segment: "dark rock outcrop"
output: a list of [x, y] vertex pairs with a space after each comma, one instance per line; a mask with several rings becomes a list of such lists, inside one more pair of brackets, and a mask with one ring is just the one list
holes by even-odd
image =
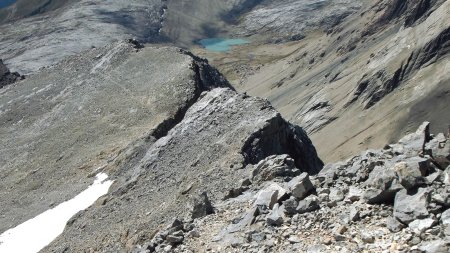
[[19, 80], [23, 80], [25, 77], [16, 72], [10, 72], [10, 71], [6, 66], [0, 58], [0, 89], [7, 85], [9, 85]]

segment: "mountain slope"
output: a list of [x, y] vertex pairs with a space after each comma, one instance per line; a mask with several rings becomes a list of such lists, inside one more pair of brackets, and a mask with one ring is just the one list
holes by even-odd
[[[396, 137], [413, 130], [423, 121], [431, 119], [437, 131], [445, 131], [450, 119], [448, 115], [440, 113], [449, 105], [449, 77], [447, 72], [449, 57], [448, 51], [449, 1], [426, 1], [429, 5], [424, 5], [424, 1], [379, 1], [364, 6], [359, 12], [349, 16], [338, 25], [326, 31], [310, 32], [307, 37], [300, 41], [274, 45], [263, 45], [258, 48], [243, 47], [224, 59], [204, 52], [198, 52], [207, 57], [224, 73], [231, 78], [238, 90], [254, 95], [268, 98], [287, 119], [305, 127], [325, 160], [332, 161], [340, 160], [362, 149], [380, 147], [387, 143], [396, 141]], [[252, 57], [239, 51], [253, 51]]]

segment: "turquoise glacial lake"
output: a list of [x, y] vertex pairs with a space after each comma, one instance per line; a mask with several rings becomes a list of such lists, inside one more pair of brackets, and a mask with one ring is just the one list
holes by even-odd
[[0, 0], [0, 9], [3, 8], [8, 7], [8, 6], [13, 4], [17, 1], [15, 0]]
[[249, 43], [249, 41], [244, 39], [236, 39], [216, 38], [209, 38], [207, 39], [203, 39], [198, 42], [206, 49], [210, 51], [217, 52], [228, 52], [231, 48], [233, 46], [241, 45]]

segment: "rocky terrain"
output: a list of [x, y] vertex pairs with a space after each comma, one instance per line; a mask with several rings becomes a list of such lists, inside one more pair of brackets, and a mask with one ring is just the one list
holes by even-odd
[[[265, 26], [268, 31], [272, 25], [275, 31], [286, 31], [278, 25], [294, 23], [291, 29], [302, 29], [302, 23], [311, 28], [308, 21], [326, 24], [306, 33], [302, 40], [295, 42], [286, 42], [276, 35], [270, 36], [274, 40], [279, 40], [279, 44], [268, 44], [244, 46], [225, 56], [199, 50], [195, 52], [205, 57], [221, 71], [239, 91], [269, 99], [278, 110], [289, 120], [304, 127], [317, 147], [321, 156], [327, 161], [339, 161], [368, 148], [381, 148], [387, 143], [395, 142], [399, 137], [415, 130], [423, 120], [432, 122], [436, 132], [445, 131], [450, 119], [446, 111], [450, 101], [448, 68], [449, 64], [448, 38], [450, 5], [448, 1], [404, 1], [384, 0], [364, 2], [358, 1], [360, 8], [347, 6], [346, 10], [354, 11], [339, 22], [322, 22], [322, 16], [315, 16], [313, 10], [303, 15], [308, 22], [301, 22], [302, 15], [297, 15], [299, 20], [287, 18], [276, 5], [257, 8], [244, 17], [262, 16], [273, 17], [270, 13], [280, 13], [277, 19]], [[250, 24], [256, 27], [260, 22], [248, 21], [240, 25]], [[327, 13], [326, 9], [320, 9], [320, 13]], [[340, 13], [331, 8], [332, 13]]]
[[[0, 73], [0, 234], [72, 198], [87, 188], [99, 173], [113, 182], [107, 194], [69, 220], [63, 233], [41, 252], [431, 252], [450, 252], [450, 118], [447, 112], [450, 105], [450, 60], [449, 56], [450, 2], [443, 0], [383, 0], [373, 1], [327, 0], [176, 0], [97, 1], [93, 0], [20, 0], [0, 10]], [[216, 37], [245, 38], [249, 43], [220, 54], [198, 47], [197, 40]]]
[[404, 137], [397, 143], [385, 146], [382, 150], [369, 150], [346, 161], [328, 165], [318, 174], [308, 173], [298, 168], [294, 160], [288, 155], [269, 156], [255, 165], [248, 166], [245, 170], [247, 176], [237, 187], [224, 189], [225, 197], [221, 200], [210, 202], [205, 193], [194, 199], [191, 216], [175, 216], [174, 219], [161, 225], [151, 240], [143, 239], [131, 252], [437, 252], [450, 252], [450, 145], [449, 136], [441, 133], [435, 136], [429, 134], [429, 123], [425, 122], [416, 132]]
[[128, 42], [121, 42], [97, 49], [93, 49], [68, 59], [55, 66], [0, 89], [0, 148], [1, 152], [0, 161], [1, 180], [0, 191], [0, 232], [13, 227], [55, 205], [74, 196], [92, 182], [92, 178], [109, 164], [110, 160], [123, 156], [124, 149], [135, 142], [149, 145], [167, 133], [168, 129], [180, 119], [187, 109], [200, 95], [202, 91], [221, 86], [228, 87], [226, 80], [203, 61], [175, 48], [141, 48], [139, 44]]

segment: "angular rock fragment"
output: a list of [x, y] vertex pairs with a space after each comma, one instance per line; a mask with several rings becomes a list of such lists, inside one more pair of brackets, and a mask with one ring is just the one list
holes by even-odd
[[259, 192], [256, 197], [255, 206], [265, 206], [270, 209], [272, 209], [275, 204], [277, 203], [286, 195], [287, 191], [282, 187], [276, 183], [273, 183]]
[[297, 207], [297, 212], [301, 214], [304, 213], [311, 212], [320, 209], [319, 201], [316, 196], [309, 196], [304, 199], [300, 201], [298, 206]]
[[192, 220], [193, 219], [200, 218], [210, 214], [214, 214], [214, 209], [205, 191], [198, 196], [194, 198], [193, 203], [193, 207], [191, 215]]
[[428, 188], [419, 188], [417, 192], [412, 195], [408, 194], [406, 190], [399, 191], [395, 196], [394, 209], [394, 217], [398, 219], [403, 223], [408, 224], [417, 219], [426, 218], [429, 214], [427, 207], [430, 201], [430, 196]]
[[295, 167], [295, 162], [290, 156], [285, 154], [286, 155], [278, 155], [270, 156], [261, 161], [256, 165], [252, 173], [252, 181], [268, 181], [278, 177], [293, 177], [298, 175], [301, 173], [300, 170]]
[[300, 200], [304, 198], [315, 189], [315, 188], [311, 182], [307, 173], [302, 173], [301, 175], [294, 178], [290, 181], [288, 183], [289, 190], [290, 190], [292, 195]]

